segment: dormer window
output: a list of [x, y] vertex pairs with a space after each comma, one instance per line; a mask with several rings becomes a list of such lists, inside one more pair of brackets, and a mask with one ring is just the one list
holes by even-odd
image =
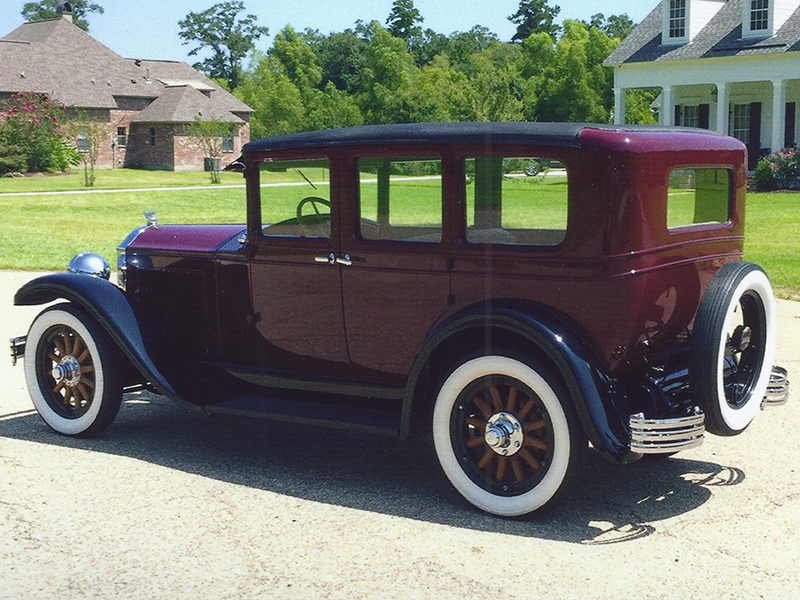
[[682, 39], [686, 37], [686, 4], [687, 0], [670, 0], [669, 5], [669, 24], [668, 28], [670, 40]]
[[776, 35], [799, 6], [797, 0], [742, 0], [742, 38], [764, 38]]
[[763, 31], [767, 31], [769, 28], [769, 0], [750, 0], [750, 29], [752, 32]]
[[[662, 44], [675, 45], [689, 43], [713, 18], [725, 3], [724, 0], [665, 0], [662, 4]], [[745, 0], [748, 4], [751, 0]]]

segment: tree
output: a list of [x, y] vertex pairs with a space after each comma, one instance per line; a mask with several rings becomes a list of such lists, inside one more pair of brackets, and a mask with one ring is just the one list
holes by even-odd
[[536, 89], [536, 119], [543, 121], [591, 122], [608, 122], [613, 101], [613, 75], [610, 68], [601, 66], [603, 59], [608, 56], [618, 42], [597, 28], [587, 29], [585, 24], [567, 19], [564, 23], [564, 32], [555, 46], [555, 51], [552, 59], [541, 72]]
[[261, 54], [256, 57], [254, 66], [245, 75], [240, 86], [235, 90], [234, 94], [255, 110], [250, 120], [251, 128], [251, 136], [255, 139], [268, 136], [295, 132], [301, 130], [305, 111], [302, 97], [297, 88], [285, 74], [275, 58]]
[[321, 40], [315, 45], [319, 64], [322, 70], [322, 86], [330, 82], [338, 89], [353, 94], [357, 91], [361, 77], [361, 73], [366, 64], [366, 58], [367, 42], [352, 30], [348, 29], [343, 32], [333, 33]]
[[[21, 15], [29, 22], [39, 21], [60, 18], [59, 7], [63, 3], [59, 0], [40, 0], [37, 2], [28, 2], [23, 5]], [[86, 18], [89, 13], [93, 13], [104, 14], [104, 8], [98, 4], [85, 0], [74, 0], [69, 3], [72, 9], [73, 17], [73, 24], [86, 31], [89, 29], [89, 24]]]
[[102, 144], [109, 139], [110, 127], [108, 123], [89, 116], [81, 110], [77, 116], [71, 120], [67, 128], [67, 133], [72, 140], [84, 166], [84, 186], [93, 187], [96, 179], [95, 170]]
[[512, 38], [512, 41], [522, 41], [534, 33], [546, 33], [554, 37], [556, 36], [560, 27], [553, 22], [560, 12], [560, 6], [555, 6], [551, 7], [547, 5], [547, 0], [521, 0], [517, 11], [512, 15], [507, 18], [518, 27], [515, 34]]
[[418, 24], [424, 22], [419, 10], [415, 8], [413, 0], [394, 0], [392, 9], [389, 16], [386, 21], [389, 31], [392, 35], [408, 42], [412, 39], [421, 36], [422, 31]]
[[408, 107], [404, 105], [407, 91], [412, 83], [412, 77], [417, 71], [414, 61], [404, 41], [391, 35], [389, 31], [376, 22], [372, 22], [369, 26], [368, 41], [365, 56], [365, 66], [362, 73], [357, 99], [364, 115], [365, 121], [370, 124], [405, 122], [409, 120]]
[[202, 148], [207, 158], [211, 159], [209, 169], [211, 184], [217, 184], [221, 182], [219, 164], [218, 160], [222, 153], [225, 140], [231, 138], [234, 126], [229, 122], [219, 119], [211, 119], [203, 120], [197, 115], [193, 122], [185, 125], [185, 134]]
[[185, 19], [178, 22], [181, 29], [179, 36], [185, 46], [192, 43], [197, 45], [188, 54], [193, 56], [208, 48], [212, 55], [194, 66], [204, 71], [212, 78], [225, 80], [230, 90], [234, 90], [239, 85], [242, 68], [241, 62], [255, 47], [255, 41], [263, 35], [268, 35], [268, 28], [256, 24], [257, 16], [250, 14], [237, 21], [237, 15], [244, 10], [244, 3], [240, 0], [232, 0], [214, 5], [201, 13], [189, 13]]
[[597, 13], [591, 17], [589, 22], [581, 21], [588, 29], [594, 27], [600, 29], [610, 37], [622, 40], [632, 31], [635, 26], [634, 22], [629, 18], [627, 14], [616, 15], [612, 15], [606, 19], [603, 13]]

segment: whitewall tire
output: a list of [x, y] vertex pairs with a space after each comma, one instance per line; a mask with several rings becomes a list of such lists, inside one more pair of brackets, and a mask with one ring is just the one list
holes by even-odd
[[469, 359], [451, 372], [440, 387], [433, 414], [433, 440], [438, 459], [446, 476], [461, 495], [478, 509], [501, 516], [519, 517], [531, 514], [547, 507], [557, 499], [582, 462], [587, 443], [568, 400], [546, 371], [508, 356], [491, 355]]
[[748, 426], [758, 412], [767, 388], [775, 355], [777, 329], [774, 298], [769, 280], [761, 268], [751, 263], [741, 262], [724, 265], [712, 279], [699, 306], [691, 341], [690, 381], [691, 391], [706, 415], [706, 427], [711, 433], [728, 436], [739, 434]]
[[54, 430], [65, 435], [89, 437], [105, 429], [117, 415], [121, 403], [122, 389], [120, 377], [119, 352], [106, 333], [85, 310], [70, 304], [62, 304], [46, 309], [35, 318], [27, 337], [25, 355], [25, 374], [30, 395], [36, 409], [45, 422]]

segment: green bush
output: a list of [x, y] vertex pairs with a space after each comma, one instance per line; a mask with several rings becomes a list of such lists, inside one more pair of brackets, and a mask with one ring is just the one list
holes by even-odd
[[762, 191], [780, 189], [800, 189], [800, 166], [797, 152], [793, 149], [784, 149], [760, 160], [754, 172], [754, 177], [757, 188]]

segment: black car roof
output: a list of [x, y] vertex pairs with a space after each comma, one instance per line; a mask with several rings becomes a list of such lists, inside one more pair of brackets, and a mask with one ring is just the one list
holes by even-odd
[[552, 145], [570, 147], [579, 147], [579, 133], [587, 127], [595, 127], [627, 130], [627, 126], [619, 128], [571, 123], [505, 122], [499, 123], [477, 122], [458, 123], [420, 123], [365, 126], [280, 135], [253, 141], [244, 146], [243, 153], [277, 150], [338, 146], [401, 144], [475, 144], [496, 143], [530, 145]]

